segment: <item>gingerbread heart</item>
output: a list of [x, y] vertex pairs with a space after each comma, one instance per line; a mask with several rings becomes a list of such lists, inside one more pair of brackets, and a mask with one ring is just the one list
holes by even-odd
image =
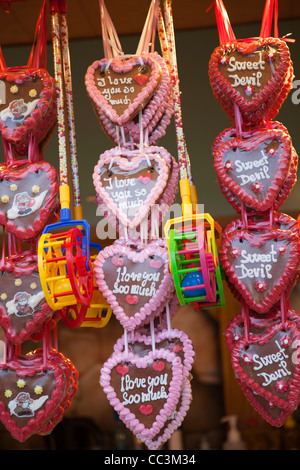
[[222, 243], [219, 254], [224, 271], [230, 283], [240, 295], [249, 307], [258, 313], [265, 313], [271, 309], [274, 304], [279, 300], [281, 295], [288, 286], [291, 279], [295, 279], [299, 273], [299, 262], [300, 258], [299, 243], [299, 238], [294, 232], [271, 229], [264, 231], [247, 230], [241, 229], [229, 233], [227, 237], [222, 239]]
[[298, 351], [299, 345], [299, 330], [296, 324], [287, 320], [283, 326], [282, 322], [273, 324], [263, 335], [256, 336], [251, 338], [239, 340], [233, 348], [231, 354], [232, 366], [237, 377], [241, 381], [255, 393], [280, 408], [292, 412], [299, 405], [300, 383]]
[[[52, 362], [56, 365], [60, 366], [64, 375], [65, 386], [65, 390], [63, 398], [52, 415], [51, 418], [46, 421], [38, 431], [38, 435], [48, 435], [53, 429], [63, 418], [64, 414], [70, 407], [73, 398], [78, 389], [78, 384], [79, 374], [77, 370], [69, 359], [65, 357], [62, 353], [51, 348], [47, 353], [48, 362]], [[37, 360], [41, 360], [44, 356], [43, 348], [27, 353], [26, 358]]]
[[91, 99], [95, 108], [100, 108], [110, 121], [119, 126], [120, 126], [132, 119], [141, 110], [145, 107], [155, 92], [161, 81], [161, 69], [158, 61], [149, 54], [145, 54], [141, 56], [132, 56], [128, 58], [118, 58], [97, 60], [86, 70], [85, 83], [87, 92]]
[[228, 106], [232, 109], [236, 103], [246, 122], [249, 114], [256, 112], [256, 118], [258, 123], [267, 111], [280, 94], [290, 73], [291, 62], [289, 50], [285, 42], [276, 38], [260, 38], [256, 40], [233, 41], [229, 43], [221, 45], [214, 50], [209, 63], [209, 75], [212, 88], [216, 96], [221, 102], [225, 101]]
[[159, 85], [156, 90], [155, 93], [142, 111], [142, 114], [127, 122], [125, 126], [128, 133], [135, 141], [139, 142], [141, 127], [145, 132], [146, 128], [149, 136], [163, 115], [166, 109], [170, 99], [172, 90], [171, 89], [171, 81], [169, 71], [163, 58], [156, 53], [150, 53], [151, 57], [158, 61], [161, 69], [162, 76]]
[[243, 383], [239, 383], [241, 388], [245, 396], [248, 400], [251, 405], [263, 418], [266, 422], [273, 426], [277, 427], [281, 427], [286, 421], [289, 415], [291, 415], [293, 411], [288, 409], [286, 410], [279, 407], [273, 404], [271, 400], [266, 399], [254, 392], [248, 387]]
[[106, 210], [118, 220], [121, 225], [130, 229], [134, 229], [142, 223], [148, 217], [152, 207], [159, 200], [165, 189], [169, 180], [170, 170], [167, 160], [161, 157], [154, 149], [154, 153], [132, 152], [115, 148], [101, 155], [93, 173], [93, 180], [97, 195], [99, 207], [104, 211]]
[[47, 162], [43, 161], [36, 163], [31, 163], [24, 161], [24, 165], [11, 167], [4, 164], [0, 165], [0, 223], [5, 227], [8, 232], [12, 233], [18, 238], [22, 240], [28, 240], [34, 237], [43, 230], [46, 223], [53, 215], [59, 203], [58, 196], [59, 185], [57, 179], [57, 170]]
[[186, 416], [191, 404], [192, 398], [192, 390], [189, 380], [184, 380], [182, 388], [180, 398], [177, 405], [174, 409], [172, 414], [159, 433], [155, 435], [152, 439], [145, 439], [141, 436], [138, 437], [144, 442], [148, 449], [152, 450], [156, 450], [160, 448], [164, 443], [170, 439], [172, 435], [182, 424]]
[[111, 307], [113, 312], [123, 327], [130, 331], [138, 326], [150, 315], [162, 311], [164, 307], [164, 302], [168, 300], [174, 290], [173, 278], [169, 271], [169, 260], [167, 247], [154, 242], [145, 245], [134, 241], [123, 243], [116, 242], [100, 251], [95, 260], [94, 265], [95, 278], [98, 287]]
[[[169, 330], [165, 329], [154, 333], [155, 348], [168, 350], [178, 355], [181, 360], [183, 367], [183, 374], [185, 378], [188, 378], [191, 371], [194, 360], [195, 352], [191, 341], [186, 333], [177, 329], [173, 329]], [[128, 350], [137, 356], [142, 357], [149, 353], [153, 347], [151, 334], [141, 334], [139, 330], [135, 330], [128, 343]], [[125, 347], [125, 340], [124, 335], [116, 342], [114, 349], [115, 352], [123, 352]]]
[[53, 312], [46, 302], [40, 280], [37, 262], [32, 260], [30, 255], [26, 256], [15, 257], [13, 261], [9, 263], [7, 270], [5, 262], [0, 271], [1, 282], [0, 305], [0, 324], [5, 331], [6, 336], [8, 340], [15, 344], [20, 344], [31, 337], [43, 324], [51, 318]]
[[[274, 213], [272, 218], [270, 220], [270, 214], [264, 213], [260, 214], [252, 213], [247, 216], [247, 228], [251, 230], [254, 233], [260, 233], [267, 232], [271, 229], [274, 229], [283, 231], [292, 232], [295, 236], [299, 238], [299, 227], [297, 221], [288, 215], [281, 213]], [[244, 220], [240, 219], [236, 219], [226, 226], [223, 232], [223, 237], [226, 238], [229, 233], [235, 230], [239, 230], [245, 228]], [[295, 270], [294, 276], [289, 279], [285, 289], [285, 293], [287, 297], [295, 285], [299, 276], [299, 270]], [[242, 303], [243, 298], [235, 286], [227, 278], [227, 285], [234, 296]]]
[[[275, 308], [263, 315], [260, 315], [253, 311], [249, 312], [249, 334], [251, 338], [262, 335], [274, 324], [277, 323], [282, 322], [282, 313], [280, 308]], [[238, 314], [230, 321], [225, 331], [224, 339], [229, 350], [231, 351], [236, 343], [241, 339], [245, 337], [244, 319], [242, 314]], [[287, 318], [290, 322], [294, 322], [299, 329], [300, 323], [299, 315], [294, 311], [289, 309], [287, 313]]]
[[183, 377], [181, 360], [173, 353], [163, 349], [148, 353], [145, 357], [137, 357], [131, 353], [113, 353], [102, 367], [100, 377], [100, 384], [110, 403], [117, 412], [124, 423], [135, 435], [150, 439], [160, 432], [168, 419], [172, 414], [180, 398]]
[[291, 140], [289, 135], [279, 129], [270, 129], [259, 132], [248, 133], [247, 138], [230, 138], [226, 141], [222, 143], [214, 153], [214, 167], [221, 185], [228, 189], [235, 196], [246, 205], [251, 208], [258, 211], [265, 211], [271, 208], [275, 201], [288, 175], [292, 157], [292, 151]]
[[55, 84], [54, 80], [45, 69], [28, 69], [25, 67], [14, 67], [5, 69], [0, 72], [0, 78], [5, 98], [1, 100], [0, 107], [0, 130], [4, 139], [13, 144], [19, 154], [25, 154], [30, 135], [34, 136], [39, 144], [45, 138], [53, 126], [56, 120]]
[[24, 357], [9, 360], [4, 364], [0, 364], [0, 419], [13, 438], [23, 442], [38, 431], [52, 416], [63, 399], [66, 386], [62, 369], [59, 365], [52, 361], [44, 363], [43, 359], [38, 359], [32, 360]]

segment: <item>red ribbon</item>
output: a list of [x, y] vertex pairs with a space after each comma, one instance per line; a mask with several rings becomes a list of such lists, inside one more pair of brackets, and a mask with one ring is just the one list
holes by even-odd
[[47, 1], [43, 0], [40, 11], [39, 16], [37, 21], [35, 35], [32, 49], [27, 64], [29, 68], [47, 68]]

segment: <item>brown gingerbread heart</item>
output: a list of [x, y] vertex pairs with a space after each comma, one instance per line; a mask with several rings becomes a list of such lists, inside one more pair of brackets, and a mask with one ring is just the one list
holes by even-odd
[[296, 324], [287, 320], [283, 326], [282, 322], [273, 324], [264, 334], [250, 338], [243, 338], [236, 343], [231, 352], [231, 360], [234, 371], [237, 376], [239, 381], [241, 381], [255, 393], [280, 408], [291, 412], [298, 406], [300, 391], [300, 370], [298, 357], [299, 339], [299, 330]]
[[12, 165], [0, 164], [0, 223], [5, 227], [7, 231], [13, 234], [18, 238], [24, 240], [32, 239], [43, 230], [46, 223], [53, 215], [59, 203], [58, 196], [59, 187], [58, 183], [57, 170], [46, 161], [41, 161], [37, 163], [31, 163], [25, 160], [23, 165]]
[[41, 286], [38, 268], [36, 259], [32, 259], [32, 254], [16, 257], [12, 260], [8, 259], [8, 263], [3, 262], [0, 271], [1, 282], [0, 293], [0, 324], [4, 329], [7, 339], [14, 344], [19, 344], [30, 338], [44, 323], [50, 319], [53, 313], [47, 303]]
[[225, 110], [229, 109], [229, 114], [234, 115], [233, 107], [237, 105], [245, 121], [249, 115], [255, 113], [256, 122], [259, 122], [275, 101], [277, 112], [280, 105], [278, 98], [282, 92], [286, 93], [284, 87], [291, 72], [291, 62], [289, 49], [284, 41], [276, 38], [260, 38], [252, 40], [238, 40], [223, 44], [216, 48], [211, 57], [209, 64], [209, 73], [210, 81], [213, 91]]
[[230, 138], [224, 141], [214, 152], [214, 166], [221, 186], [226, 188], [239, 200], [252, 209], [259, 211], [265, 211], [271, 208], [278, 197], [280, 191], [288, 176], [292, 159], [292, 146], [290, 136], [281, 129], [267, 129], [260, 131], [249, 132], [246, 137], [242, 137]]
[[299, 246], [299, 236], [290, 231], [283, 231], [269, 228], [271, 229], [263, 231], [239, 229], [232, 231], [223, 239], [219, 254], [221, 263], [230, 283], [244, 300], [250, 309], [262, 314], [270, 310], [278, 301], [282, 293], [289, 284], [291, 279], [295, 279], [299, 272], [300, 251]]
[[158, 87], [161, 80], [161, 69], [158, 61], [150, 54], [144, 54], [141, 56], [122, 57], [110, 59], [105, 58], [94, 62], [87, 70], [85, 78], [86, 89], [93, 103], [94, 109], [100, 108], [107, 118], [116, 125], [120, 126], [132, 119], [139, 111], [143, 109], [150, 100]]
[[55, 82], [46, 69], [35, 69], [24, 67], [14, 67], [1, 70], [0, 77], [3, 93], [1, 97], [0, 110], [0, 130], [4, 139], [13, 144], [19, 154], [23, 155], [26, 151], [30, 135], [34, 136], [38, 143], [44, 140], [50, 130], [56, 122]]
[[19, 358], [9, 359], [6, 363], [0, 364], [0, 419], [13, 438], [23, 442], [31, 436], [39, 431], [53, 415], [64, 398], [66, 391], [66, 384], [63, 370], [59, 364], [52, 361], [44, 362], [42, 358], [36, 359], [30, 359], [25, 357]]

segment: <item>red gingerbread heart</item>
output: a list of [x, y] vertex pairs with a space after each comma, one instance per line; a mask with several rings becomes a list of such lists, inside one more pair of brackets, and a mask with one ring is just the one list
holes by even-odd
[[53, 312], [46, 302], [40, 281], [37, 259], [33, 260], [31, 254], [17, 257], [3, 264], [0, 270], [1, 281], [0, 294], [0, 325], [2, 326], [9, 341], [15, 344], [20, 344], [29, 339], [36, 333], [43, 324], [51, 318]]
[[[292, 411], [283, 409], [273, 403], [272, 400], [267, 399], [257, 393], [247, 386], [245, 382], [236, 377], [241, 388], [245, 396], [249, 401], [252, 407], [263, 417], [265, 421], [274, 426], [278, 427], [282, 426]], [[249, 333], [251, 340], [255, 338], [259, 340], [260, 336], [264, 336], [270, 327], [275, 324], [282, 324], [282, 316], [281, 309], [276, 309], [264, 315], [258, 315], [254, 312], [249, 312]], [[230, 322], [225, 332], [225, 340], [230, 352], [232, 351], [237, 342], [245, 336], [244, 323], [244, 319], [241, 314], [234, 317]], [[299, 315], [294, 311], [288, 309], [287, 316], [287, 321], [295, 323], [299, 329]]]
[[258, 132], [248, 133], [247, 137], [235, 138], [230, 138], [219, 146], [214, 153], [214, 165], [220, 184], [227, 189], [248, 207], [258, 211], [265, 211], [271, 208], [279, 194], [282, 187], [288, 175], [292, 157], [292, 149], [291, 140], [288, 134], [279, 129], [271, 129]]
[[85, 78], [86, 89], [92, 101], [95, 110], [100, 109], [110, 121], [119, 126], [132, 119], [141, 110], [145, 107], [155, 92], [161, 80], [161, 69], [158, 61], [150, 54], [145, 54], [141, 56], [132, 56], [129, 58], [123, 58], [105, 59], [95, 61], [87, 70]]
[[39, 431], [51, 418], [64, 398], [66, 390], [66, 386], [64, 374], [60, 365], [52, 361], [44, 362], [42, 358], [29, 359], [25, 357], [12, 359], [0, 365], [0, 419], [13, 438], [23, 442], [31, 436]]
[[296, 324], [287, 320], [283, 326], [282, 322], [274, 324], [262, 335], [241, 339], [236, 343], [231, 352], [232, 365], [235, 373], [239, 380], [256, 394], [262, 397], [270, 403], [284, 410], [291, 412], [298, 406], [300, 393], [299, 344], [299, 330]]
[[[276, 211], [283, 205], [290, 193], [297, 180], [298, 155], [297, 154], [294, 147], [292, 145], [291, 152], [291, 160], [288, 173], [273, 204], [273, 210]], [[218, 135], [213, 144], [212, 151], [213, 155], [218, 154], [219, 148], [229, 140], [238, 138], [235, 126], [224, 130]], [[236, 211], [237, 213], [241, 213], [242, 209], [242, 203], [239, 197], [235, 194], [224, 184], [223, 179], [218, 179], [221, 191], [228, 201]], [[264, 125], [257, 128], [256, 131], [248, 132], [243, 132], [241, 137], [246, 139], [251, 135], [255, 136], [266, 130], [279, 130], [290, 139], [288, 131], [281, 123], [275, 121], [273, 122], [269, 122], [267, 127]], [[245, 204], [248, 214], [253, 212], [255, 215], [258, 211]]]
[[32, 239], [44, 229], [46, 223], [53, 215], [59, 203], [58, 196], [59, 185], [57, 179], [57, 170], [47, 162], [43, 161], [36, 163], [30, 163], [24, 160], [24, 164], [11, 166], [4, 164], [0, 165], [0, 223], [5, 227], [8, 232], [12, 233], [18, 238], [24, 240]]
[[[116, 242], [100, 251], [94, 263], [94, 269], [97, 286], [111, 306], [113, 312], [123, 327], [130, 331], [140, 325], [152, 314], [158, 314], [164, 309], [164, 304], [174, 292], [174, 287], [173, 278], [169, 271], [169, 260], [167, 247], [152, 241], [145, 246], [139, 242], [127, 242], [122, 240]], [[123, 259], [123, 263], [117, 268], [112, 261], [117, 256]], [[153, 267], [149, 264], [152, 259], [161, 261], [160, 267]], [[132, 295], [136, 299], [132, 303]]]
[[284, 231], [272, 229], [262, 231], [241, 229], [235, 230], [222, 239], [222, 244], [220, 250], [220, 260], [228, 280], [249, 307], [260, 314], [268, 312], [276, 303], [289, 284], [291, 279], [296, 279], [299, 272], [300, 251], [299, 244], [299, 236], [290, 231]]
[[[265, 233], [273, 229], [285, 231], [287, 233], [292, 232], [299, 239], [299, 229], [297, 221], [286, 214], [280, 213], [274, 213], [272, 222], [270, 218], [270, 214], [266, 213], [259, 214], [253, 213], [247, 216], [247, 227], [248, 229], [258, 233]], [[223, 232], [223, 237], [226, 238], [228, 234], [235, 230], [240, 230], [245, 228], [245, 222], [241, 219], [236, 219], [226, 226]], [[287, 297], [295, 285], [299, 276], [299, 270], [295, 270], [294, 276], [289, 279], [285, 289], [285, 293]], [[237, 300], [243, 303], [243, 297], [233, 284], [232, 284], [227, 277], [227, 283], [230, 290]], [[266, 311], [266, 315], [270, 314]]]
[[6, 68], [0, 72], [0, 77], [2, 89], [0, 108], [0, 130], [4, 139], [13, 144], [17, 152], [22, 155], [26, 153], [30, 135], [34, 136], [38, 143], [45, 139], [48, 133], [55, 123], [56, 119], [55, 84], [53, 79], [45, 69], [28, 69], [25, 67]]
[[210, 81], [213, 91], [222, 104], [225, 111], [229, 108], [232, 117], [234, 105], [237, 105], [245, 121], [251, 114], [255, 113], [256, 122], [259, 122], [276, 101], [277, 112], [278, 110], [278, 98], [282, 92], [286, 93], [284, 87], [291, 73], [291, 63], [289, 49], [284, 41], [276, 38], [260, 38], [256, 40], [248, 40], [234, 41], [221, 45], [214, 50], [209, 63], [209, 73]]
[[[181, 361], [175, 354], [163, 349], [148, 353], [143, 357], [138, 357], [131, 353], [113, 353], [103, 366], [101, 370], [100, 383], [110, 403], [118, 413], [120, 418], [124, 423], [135, 435], [140, 436], [144, 439], [151, 439], [160, 432], [177, 405], [180, 398], [183, 378]], [[128, 365], [128, 371], [124, 376], [117, 369], [120, 365]], [[164, 367], [158, 371], [154, 366], [157, 362], [162, 363]]]
[[[79, 373], [70, 360], [64, 356], [61, 352], [59, 352], [54, 349], [47, 350], [47, 357], [49, 363], [53, 362], [55, 366], [60, 366], [64, 375], [63, 379], [65, 383], [65, 390], [62, 401], [59, 404], [50, 419], [46, 420], [42, 427], [38, 431], [39, 435], [48, 435], [53, 429], [62, 419], [65, 412], [70, 408], [72, 400], [78, 389], [78, 385]], [[41, 361], [44, 356], [44, 352], [42, 348], [26, 354], [26, 358], [32, 360]]]

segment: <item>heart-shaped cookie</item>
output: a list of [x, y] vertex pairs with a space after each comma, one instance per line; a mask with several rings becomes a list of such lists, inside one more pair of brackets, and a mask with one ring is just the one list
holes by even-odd
[[162, 75], [160, 83], [151, 99], [141, 112], [141, 116], [139, 115], [126, 123], [125, 128], [129, 135], [137, 142], [139, 142], [141, 129], [142, 126], [143, 131], [147, 130], [148, 135], [150, 135], [152, 131], [162, 117], [166, 109], [171, 97], [171, 81], [169, 71], [163, 58], [156, 53], [150, 53], [151, 57], [158, 61], [160, 66]]
[[13, 438], [23, 442], [32, 435], [38, 432], [43, 425], [52, 417], [64, 397], [66, 386], [62, 369], [57, 363], [50, 361], [45, 364], [42, 359], [38, 359], [32, 360], [24, 357], [9, 360], [4, 364], [0, 364], [0, 419]]
[[154, 149], [153, 153], [133, 152], [114, 148], [101, 155], [94, 170], [93, 176], [93, 180], [98, 199], [98, 205], [103, 212], [106, 210], [118, 220], [121, 225], [130, 229], [134, 229], [140, 225], [148, 217], [152, 207], [161, 197], [167, 185], [170, 174], [169, 162], [164, 158]]
[[217, 147], [214, 153], [214, 167], [216, 171], [220, 185], [228, 189], [235, 196], [246, 205], [251, 208], [258, 211], [265, 211], [271, 208], [275, 201], [288, 175], [292, 158], [292, 149], [291, 140], [288, 134], [279, 129], [271, 129], [258, 132], [248, 133], [247, 137], [235, 138], [230, 138]]
[[100, 383], [111, 405], [118, 413], [120, 418], [133, 433], [142, 437], [151, 439], [161, 430], [177, 405], [180, 398], [183, 378], [182, 371], [182, 366], [180, 358], [170, 351], [160, 349], [139, 358], [131, 353], [113, 353], [102, 367], [100, 377]]
[[[186, 333], [177, 329], [171, 329], [169, 330], [165, 329], [154, 333], [155, 348], [160, 349], [165, 349], [175, 353], [180, 357], [183, 367], [183, 374], [185, 378], [188, 378], [191, 371], [194, 360], [195, 352], [191, 341]], [[142, 357], [149, 353], [153, 347], [151, 334], [142, 334], [137, 330], [133, 332], [133, 336], [130, 336], [128, 342], [128, 350], [137, 356]], [[125, 347], [125, 340], [124, 335], [116, 342], [114, 349], [115, 352], [123, 352]]]
[[214, 50], [209, 63], [209, 74], [211, 86], [216, 97], [220, 100], [221, 104], [226, 103], [223, 107], [226, 113], [228, 106], [231, 111], [237, 105], [246, 123], [248, 116], [255, 112], [257, 122], [259, 122], [275, 102], [278, 110], [278, 98], [283, 90], [291, 71], [291, 62], [289, 49], [284, 41], [276, 38], [260, 38], [253, 40], [239, 40], [221, 45]]
[[100, 108], [110, 121], [119, 126], [120, 126], [132, 119], [139, 111], [143, 109], [152, 97], [160, 83], [162, 74], [159, 62], [150, 54], [145, 54], [141, 56], [132, 56], [128, 58], [118, 58], [97, 60], [86, 70], [85, 83], [87, 92], [91, 99], [95, 109]]
[[241, 388], [245, 396], [248, 400], [252, 407], [262, 416], [264, 420], [272, 426], [281, 427], [286, 421], [289, 415], [291, 415], [294, 410], [287, 409], [287, 410], [281, 408], [277, 406], [270, 400], [266, 399], [262, 396], [259, 395], [248, 387], [243, 383], [239, 382]]
[[59, 203], [58, 196], [59, 187], [57, 179], [57, 170], [47, 162], [43, 161], [36, 163], [30, 163], [24, 160], [24, 165], [11, 167], [4, 164], [0, 165], [0, 223], [5, 227], [8, 232], [12, 233], [18, 238], [22, 240], [28, 240], [33, 238], [44, 229], [45, 224], [53, 215]]
[[0, 130], [4, 139], [13, 144], [19, 154], [25, 154], [30, 135], [34, 136], [39, 144], [45, 138], [56, 121], [55, 81], [45, 69], [33, 69], [25, 67], [14, 67], [5, 69], [0, 72], [1, 85], [3, 86], [4, 100], [1, 94], [0, 113]]
[[113, 312], [124, 328], [131, 331], [141, 324], [148, 316], [154, 313], [159, 314], [164, 308], [164, 304], [170, 297], [174, 289], [173, 278], [169, 271], [169, 259], [167, 247], [154, 241], [145, 245], [135, 240], [116, 242], [100, 251], [95, 260], [94, 265], [95, 278], [98, 287], [111, 307]]
[[37, 261], [32, 261], [30, 255], [17, 257], [10, 263], [7, 270], [4, 263], [0, 270], [1, 284], [0, 291], [0, 324], [4, 330], [8, 340], [15, 344], [20, 344], [31, 337], [43, 324], [51, 318], [53, 312], [46, 302], [40, 280]]
[[[253, 311], [249, 311], [249, 323], [248, 327], [249, 329], [248, 333], [251, 338], [262, 336], [273, 324], [282, 322], [282, 313], [280, 308], [275, 308], [263, 315], [260, 315]], [[229, 350], [231, 351], [236, 343], [245, 336], [244, 322], [244, 318], [242, 314], [238, 314], [232, 318], [227, 327], [224, 334], [224, 339]], [[299, 329], [300, 323], [299, 315], [293, 310], [289, 309], [287, 312], [287, 320], [296, 324]]]
[[[42, 427], [38, 431], [38, 435], [48, 435], [53, 429], [63, 418], [64, 414], [70, 407], [73, 398], [78, 389], [78, 384], [79, 374], [77, 370], [69, 359], [65, 357], [62, 353], [51, 348], [47, 352], [47, 358], [48, 362], [52, 362], [56, 365], [60, 366], [64, 375], [65, 387], [65, 391], [62, 399], [50, 419], [46, 420]], [[27, 353], [26, 358], [33, 360], [42, 360], [44, 353], [43, 348]]]
[[145, 439], [141, 436], [138, 437], [144, 442], [148, 449], [152, 450], [156, 450], [160, 448], [164, 443], [170, 439], [172, 435], [182, 424], [186, 416], [191, 404], [192, 398], [192, 390], [190, 382], [188, 380], [184, 380], [182, 388], [180, 398], [171, 416], [170, 416], [160, 432], [151, 439]]
[[[285, 180], [273, 204], [273, 210], [276, 211], [283, 205], [297, 180], [298, 155], [292, 145], [290, 167]], [[242, 132], [241, 137], [247, 139], [250, 135], [255, 136], [266, 130], [274, 129], [282, 131], [284, 135], [286, 135], [290, 137], [287, 129], [279, 122], [275, 121], [273, 122], [268, 122], [267, 127], [265, 124], [259, 126], [254, 130]], [[234, 139], [238, 137], [237, 132], [235, 127], [231, 127], [226, 129], [219, 134], [213, 143], [212, 150], [213, 155], [216, 154], [221, 146], [230, 139]], [[221, 179], [218, 179], [221, 191], [228, 201], [236, 211], [237, 213], [241, 213], [242, 209], [242, 203], [240, 199], [228, 189]], [[252, 212], [256, 213], [258, 212], [245, 204], [248, 214]]]
[[284, 231], [272, 229], [264, 231], [246, 230], [242, 229], [228, 233], [227, 237], [222, 239], [222, 244], [219, 253], [220, 259], [225, 273], [229, 281], [235, 288], [248, 306], [258, 313], [265, 313], [270, 310], [279, 299], [281, 295], [289, 284], [290, 280], [296, 278], [299, 273], [299, 262], [300, 258], [299, 241], [299, 236], [290, 231]]
[[254, 392], [278, 407], [291, 412], [298, 406], [300, 392], [299, 357], [299, 330], [296, 324], [287, 320], [283, 326], [282, 322], [273, 324], [263, 335], [256, 336], [251, 338], [239, 340], [232, 349], [231, 354], [232, 365], [235, 373], [240, 381], [241, 381]]
[[[291, 231], [295, 236], [299, 238], [299, 228], [296, 220], [286, 214], [280, 213], [274, 213], [272, 218], [270, 220], [270, 214], [264, 213], [260, 214], [252, 213], [247, 216], [247, 228], [251, 230], [252, 233], [263, 233], [267, 232], [271, 229], [285, 231], [288, 235]], [[225, 238], [233, 231], [245, 228], [244, 220], [240, 219], [235, 219], [224, 228], [222, 236]], [[288, 296], [295, 285], [299, 276], [299, 270], [295, 270], [294, 276], [289, 279], [285, 289], [285, 294]], [[227, 285], [234, 296], [241, 302], [243, 301], [243, 297], [233, 284], [227, 278]], [[274, 308], [277, 308], [276, 304]]]

